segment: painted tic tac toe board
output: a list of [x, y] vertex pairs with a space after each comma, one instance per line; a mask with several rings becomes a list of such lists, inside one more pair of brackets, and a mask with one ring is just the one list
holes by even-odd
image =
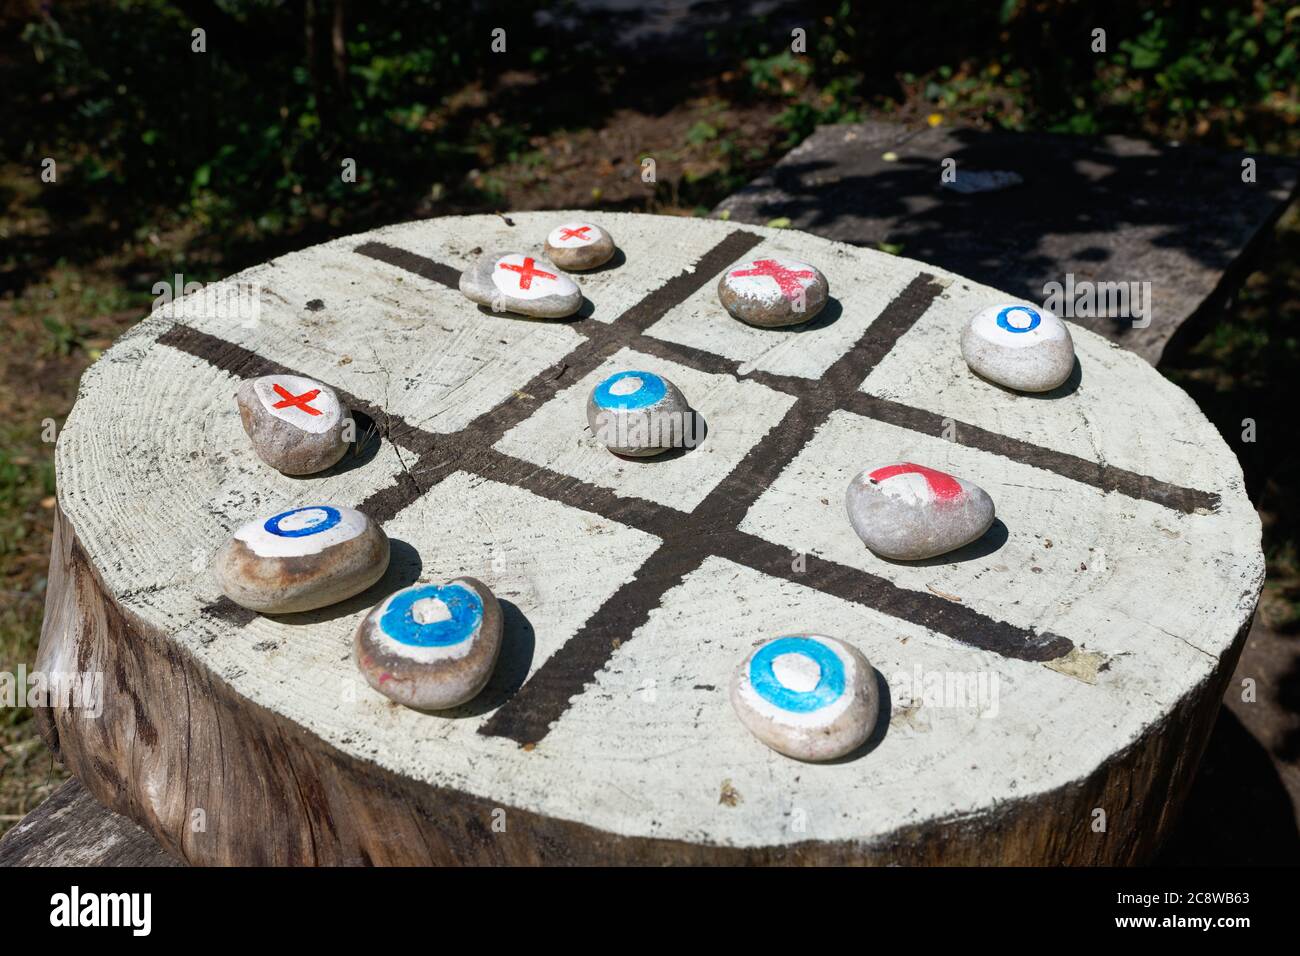
[[[89, 370], [57, 448], [60, 523], [41, 661], [108, 672], [104, 721], [51, 711], [63, 757], [99, 798], [138, 819], [171, 849], [197, 862], [1128, 862], [1146, 857], [1178, 809], [1263, 581], [1260, 530], [1233, 454], [1188, 398], [1135, 356], [1072, 324], [1080, 368], [1061, 390], [1018, 396], [972, 376], [959, 354], [963, 322], [1006, 296], [925, 264], [790, 232], [701, 220], [584, 212], [446, 218], [375, 230], [273, 260], [147, 317]], [[463, 575], [482, 579], [501, 600], [507, 624], [501, 664], [482, 696], [451, 715], [426, 715], [395, 705], [367, 688], [351, 660], [351, 634], [368, 609], [399, 586]], [[252, 517], [326, 500], [356, 507], [381, 523], [395, 545], [388, 577], [366, 595], [329, 609], [273, 619], [242, 611], [222, 598], [206, 567], [215, 548]], [[761, 640], [801, 632], [838, 636], [861, 650], [876, 668], [885, 711], [865, 752], [825, 766], [800, 763], [765, 749], [736, 719], [727, 696], [733, 668]], [[888, 563], [865, 550], [844, 515], [845, 487], [863, 466], [916, 462], [975, 481], [996, 500], [998, 521], [985, 539], [952, 556], [914, 564]], [[290, 479], [261, 464], [242, 431], [232, 395], [242, 379], [274, 373], [329, 383], [379, 438], [322, 476]], [[540, 321], [490, 313], [456, 292], [458, 274], [484, 248], [538, 255], [550, 230], [575, 218], [608, 228], [622, 252], [615, 265], [576, 278], [587, 300], [575, 321]], [[620, 461], [595, 443], [584, 412], [593, 385], [625, 368], [661, 374], [679, 386], [708, 425], [702, 446], [662, 461]], [[807, 328], [758, 330], [729, 318], [716, 298], [717, 279], [730, 264], [767, 257], [812, 263], [829, 277], [832, 301]], [[208, 302], [239, 283], [257, 287], [258, 319], [216, 315]], [[965, 706], [932, 691], [937, 679], [983, 676], [985, 697]], [[206, 832], [189, 826], [195, 807], [206, 812]]]

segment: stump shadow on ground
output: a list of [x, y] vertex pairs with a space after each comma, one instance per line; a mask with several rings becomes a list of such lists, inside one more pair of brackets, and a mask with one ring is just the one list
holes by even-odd
[[1153, 863], [1160, 865], [1294, 865], [1300, 857], [1300, 837], [1291, 801], [1269, 754], [1227, 707], [1222, 707], [1181, 814]]

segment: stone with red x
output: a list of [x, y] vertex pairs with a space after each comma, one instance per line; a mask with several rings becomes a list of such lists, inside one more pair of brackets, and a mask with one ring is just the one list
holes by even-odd
[[320, 389], [316, 388], [306, 391], [299, 395], [295, 395], [278, 383], [274, 383], [272, 387], [275, 392], [282, 400], [272, 405], [271, 408], [278, 409], [292, 407], [297, 408], [312, 416], [318, 416], [323, 413], [309, 403], [320, 395]]
[[767, 256], [738, 264], [727, 271], [719, 282], [718, 293], [723, 306], [734, 317], [749, 324], [762, 327], [778, 327], [807, 322], [818, 314], [826, 304], [829, 289], [827, 280], [821, 272], [809, 264], [777, 256]]
[[545, 250], [548, 257], [555, 265], [567, 271], [581, 271], [596, 268], [608, 262], [615, 252], [614, 242], [609, 233], [595, 224], [586, 222], [572, 222], [559, 225], [548, 234]]
[[537, 317], [563, 317], [573, 314], [581, 305], [582, 295], [575, 283], [543, 258], [521, 253], [485, 253], [460, 276], [459, 289], [467, 298], [496, 312], [508, 312]]
[[922, 560], [951, 552], [981, 538], [994, 522], [995, 511], [992, 499], [978, 486], [945, 472], [910, 462], [902, 462], [863, 470], [850, 484], [845, 500], [850, 522], [861, 539], [876, 554], [894, 560]]
[[242, 422], [256, 452], [266, 462], [285, 474], [297, 475], [312, 474], [332, 466], [343, 456], [354, 437], [347, 428], [347, 417], [335, 391], [322, 383], [297, 375], [272, 375], [244, 381], [236, 396]]
[[523, 291], [530, 290], [534, 279], [552, 280], [557, 279], [558, 275], [537, 268], [534, 259], [530, 257], [524, 257], [521, 263], [513, 263], [502, 261], [497, 264], [497, 269], [518, 273], [518, 287], [511, 291]]

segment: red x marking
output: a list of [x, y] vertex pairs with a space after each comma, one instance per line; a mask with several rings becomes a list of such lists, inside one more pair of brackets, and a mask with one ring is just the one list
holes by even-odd
[[519, 288], [525, 290], [530, 289], [532, 280], [535, 276], [547, 279], [557, 279], [556, 275], [534, 268], [535, 259], [526, 256], [522, 265], [512, 265], [503, 262], [499, 264], [499, 268], [520, 273]]
[[793, 301], [802, 293], [802, 286], [798, 279], [814, 279], [814, 273], [809, 270], [791, 270], [770, 259], [760, 259], [753, 262], [754, 269], [732, 271], [731, 275], [738, 277], [757, 276], [770, 276], [776, 281], [784, 298]]
[[283, 400], [272, 406], [274, 408], [296, 407], [313, 416], [322, 414], [321, 411], [307, 404], [320, 394], [320, 389], [312, 389], [300, 395], [294, 395], [275, 382], [272, 387]]
[[582, 226], [573, 230], [563, 226], [559, 240], [575, 238], [586, 240], [590, 238], [584, 234], [591, 229], [591, 226]]
[[901, 474], [914, 473], [922, 475], [931, 491], [939, 500], [950, 500], [960, 497], [962, 489], [958, 481], [948, 474], [911, 463], [903, 463], [880, 468], [870, 473], [868, 477], [873, 482], [878, 483]]

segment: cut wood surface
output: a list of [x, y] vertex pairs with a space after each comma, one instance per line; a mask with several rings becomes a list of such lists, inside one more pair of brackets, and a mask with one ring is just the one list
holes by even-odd
[[[382, 229], [284, 256], [153, 312], [88, 371], [56, 449], [59, 506], [40, 668], [104, 674], [103, 717], [60, 705], [41, 712], [48, 738], [90, 791], [193, 863], [624, 862], [1113, 863], [1147, 859], [1174, 816], [1208, 733], [1263, 581], [1260, 529], [1233, 453], [1189, 398], [1137, 357], [1076, 326], [1077, 374], [1053, 394], [1015, 395], [972, 376], [959, 355], [959, 330], [974, 311], [1007, 297], [938, 268], [789, 231], [645, 215], [554, 212], [438, 219]], [[453, 713], [424, 714], [395, 705], [366, 686], [351, 659], [351, 634], [367, 610], [399, 585], [462, 575], [488, 583], [506, 610], [505, 646], [494, 678], [479, 698]], [[798, 631], [831, 634], [855, 644], [875, 666], [887, 713], [863, 751], [829, 765], [802, 764], [765, 749], [734, 717], [726, 691], [733, 668], [758, 641]], [[231, 531], [257, 515], [326, 500], [357, 507], [381, 522], [395, 545], [389, 574], [366, 594], [321, 611], [270, 618], [242, 611], [220, 596], [208, 564]], [[994, 497], [999, 521], [984, 539], [953, 555], [909, 565], [880, 560], [863, 547], [844, 516], [844, 488], [859, 468], [911, 459], [974, 481]], [[378, 436], [322, 476], [291, 479], [262, 465], [243, 434], [233, 397], [241, 379], [281, 371], [327, 382]], [[575, 322], [492, 315], [455, 291], [456, 277], [481, 248], [539, 252], [551, 227], [576, 215], [609, 229], [622, 251], [609, 266], [578, 279], [587, 301]], [[675, 381], [708, 425], [703, 445], [663, 461], [626, 462], [605, 452], [585, 427], [586, 396], [605, 373], [643, 367]], [[768, 252], [812, 263], [828, 276], [832, 301], [814, 323], [793, 330], [748, 328], [725, 315], [714, 288], [727, 265]]]

